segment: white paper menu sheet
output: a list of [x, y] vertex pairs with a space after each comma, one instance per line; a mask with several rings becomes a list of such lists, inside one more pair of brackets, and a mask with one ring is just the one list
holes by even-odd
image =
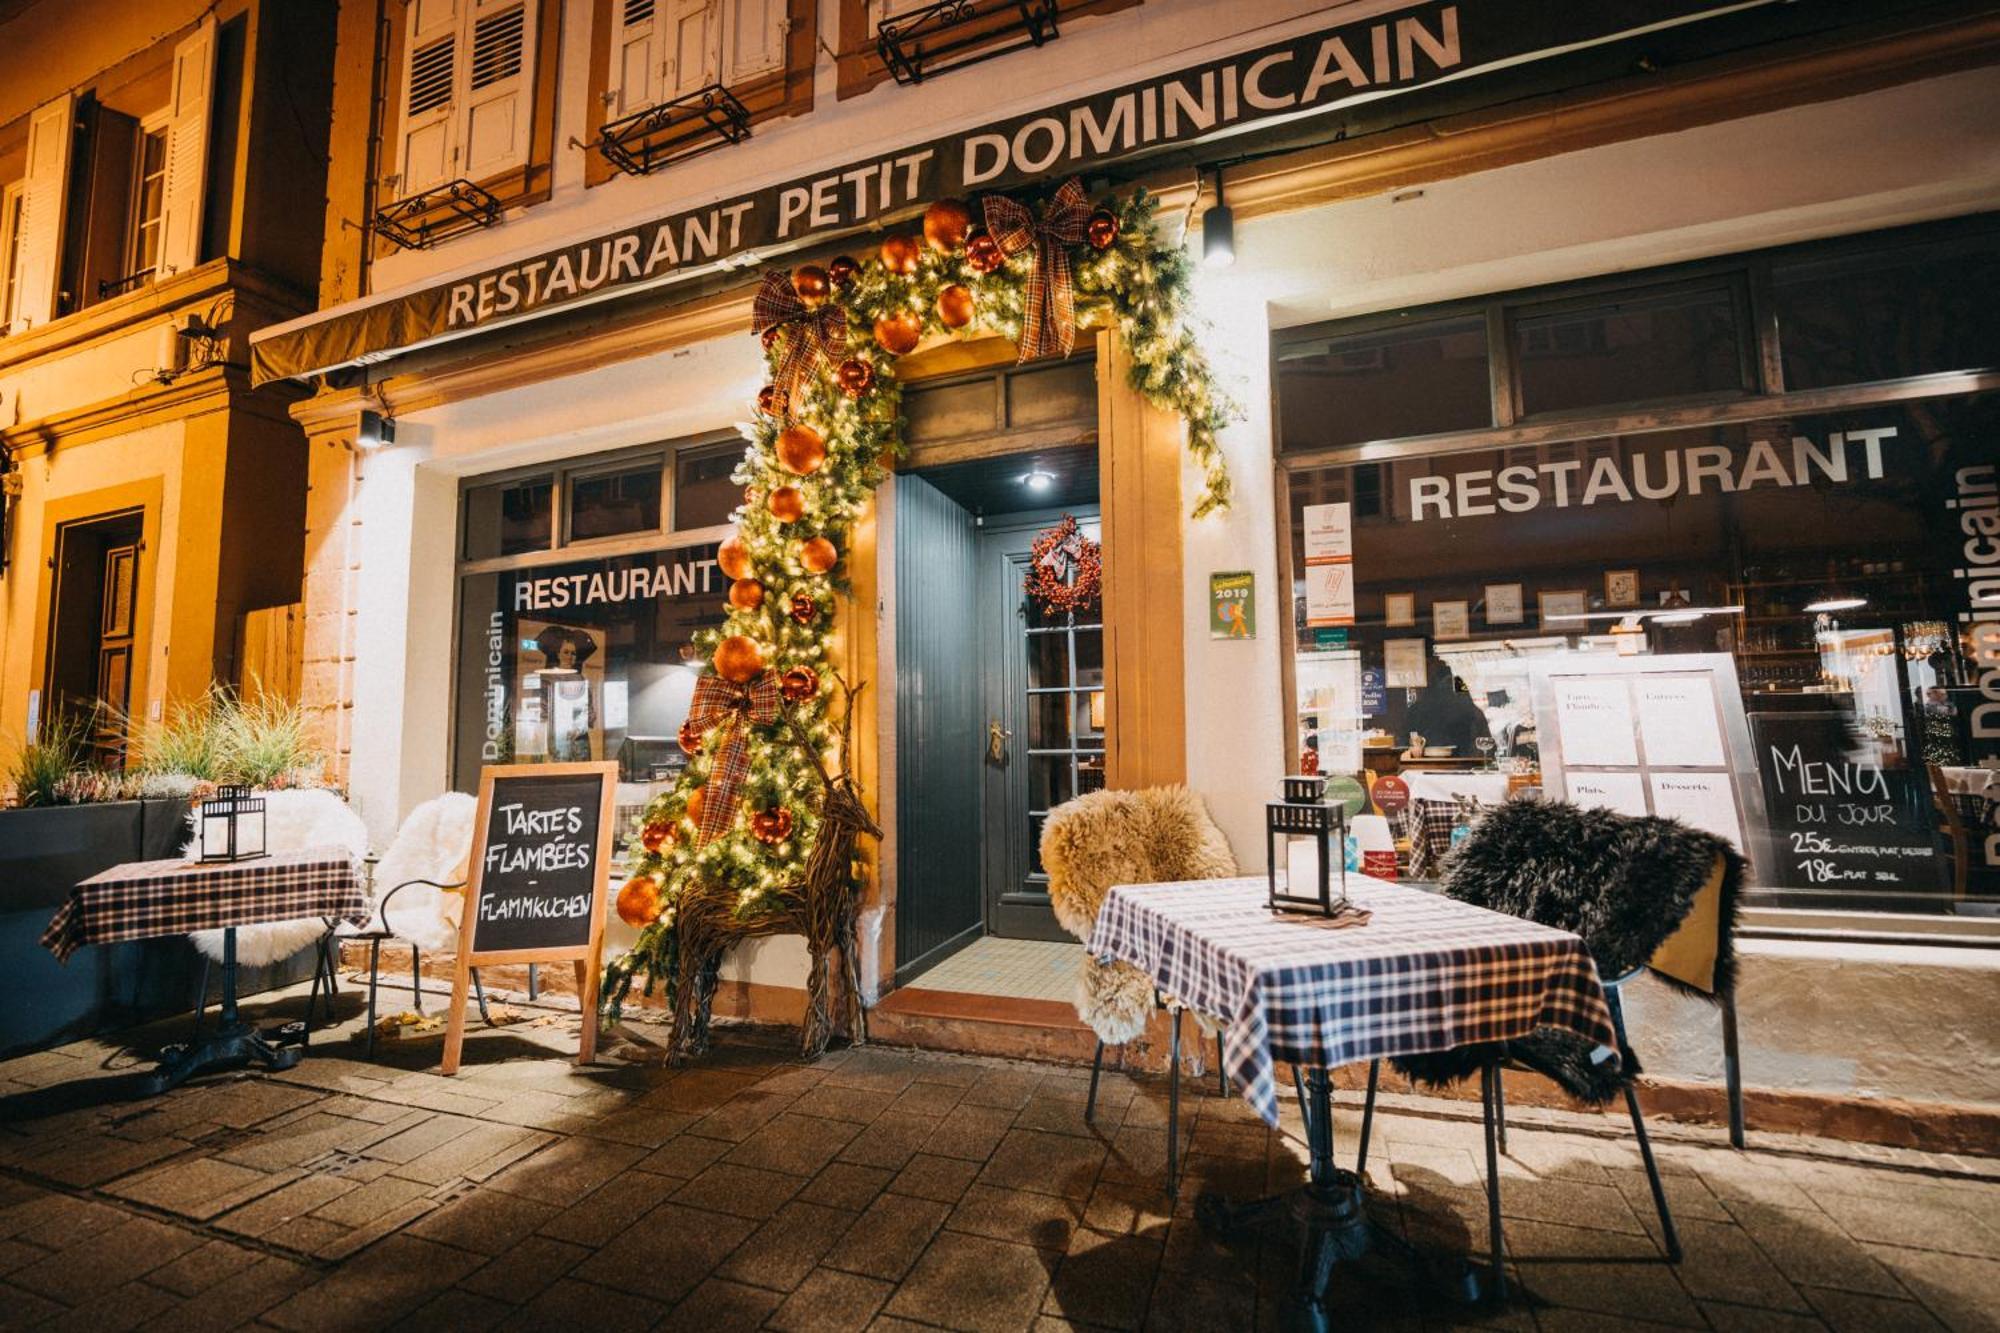
[[1710, 676], [1705, 673], [1643, 676], [1635, 681], [1639, 725], [1649, 768], [1678, 767], [1722, 768], [1728, 764]]
[[1349, 501], [1305, 506], [1303, 512], [1304, 555], [1307, 562], [1325, 559], [1345, 559], [1352, 557], [1351, 507]]
[[1307, 621], [1308, 627], [1351, 625], [1355, 619], [1355, 602], [1352, 564], [1345, 562], [1308, 565], [1305, 571]]
[[1634, 719], [1629, 688], [1625, 677], [1557, 676], [1551, 681], [1555, 700], [1556, 723], [1564, 767], [1635, 767], [1638, 762]]
[[1385, 687], [1390, 688], [1424, 688], [1427, 682], [1425, 640], [1421, 638], [1386, 639], [1384, 647]]
[[1605, 808], [1626, 816], [1641, 817], [1649, 814], [1645, 781], [1641, 774], [1635, 771], [1617, 772], [1588, 772], [1569, 768], [1564, 771], [1567, 799], [1583, 808]]
[[1740, 850], [1742, 839], [1731, 780], [1727, 773], [1656, 773], [1650, 774], [1655, 815], [1678, 819], [1692, 826], [1728, 840]]

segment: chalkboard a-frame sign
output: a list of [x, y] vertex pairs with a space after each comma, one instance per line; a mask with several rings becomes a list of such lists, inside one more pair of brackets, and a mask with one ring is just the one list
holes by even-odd
[[471, 969], [489, 964], [575, 962], [582, 1021], [579, 1064], [593, 1060], [605, 895], [609, 875], [617, 764], [606, 762], [491, 766], [482, 768], [468, 880], [442, 1064], [442, 1073], [454, 1074], [460, 1064]]

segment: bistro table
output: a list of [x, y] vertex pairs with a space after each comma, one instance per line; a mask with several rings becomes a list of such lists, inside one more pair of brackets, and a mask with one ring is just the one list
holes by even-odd
[[238, 927], [308, 917], [363, 923], [370, 917], [358, 865], [347, 849], [318, 847], [235, 862], [203, 863], [172, 859], [121, 864], [77, 884], [44, 932], [40, 942], [64, 962], [83, 945], [222, 929], [224, 946], [221, 1012], [217, 1029], [192, 1043], [164, 1050], [156, 1070], [140, 1082], [140, 1095], [157, 1095], [200, 1073], [258, 1062], [273, 1070], [293, 1067], [302, 1055], [298, 1045], [278, 1042], [241, 1020], [237, 1000], [236, 931]]
[[[1326, 1291], [1334, 1265], [1378, 1246], [1415, 1258], [1405, 1243], [1367, 1220], [1363, 1178], [1334, 1164], [1329, 1070], [1336, 1065], [1517, 1039], [1542, 1026], [1570, 1029], [1595, 1044], [1593, 1059], [1616, 1059], [1616, 1036], [1596, 967], [1581, 939], [1567, 932], [1371, 877], [1349, 875], [1346, 894], [1356, 911], [1341, 919], [1270, 911], [1264, 878], [1116, 886], [1105, 899], [1086, 947], [1093, 957], [1129, 961], [1193, 1009], [1223, 1017], [1223, 1062], [1244, 1098], [1273, 1128], [1278, 1124], [1277, 1062], [1306, 1068], [1310, 1181], [1300, 1190], [1239, 1206], [1204, 1193], [1196, 1213], [1204, 1228], [1225, 1233], [1285, 1215], [1300, 1219], [1302, 1248], [1297, 1305], [1307, 1327], [1327, 1326]], [[1460, 1295], [1476, 1300], [1482, 1292], [1476, 1273], [1465, 1266], [1459, 1278]], [[1490, 1290], [1505, 1292], [1496, 1253]], [[1498, 1168], [1489, 1127], [1488, 1171]]]

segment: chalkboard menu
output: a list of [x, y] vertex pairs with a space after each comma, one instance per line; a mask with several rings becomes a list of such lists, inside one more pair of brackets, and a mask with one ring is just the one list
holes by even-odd
[[603, 913], [608, 879], [618, 765], [612, 762], [487, 766], [481, 770], [472, 858], [441, 1066], [444, 1074], [456, 1073], [462, 1054], [469, 986], [473, 969], [488, 963], [573, 961], [582, 1014], [578, 1062], [587, 1064], [594, 1056]]
[[531, 764], [522, 772], [495, 778], [480, 840], [479, 888], [470, 949], [475, 955], [553, 949], [587, 949], [597, 906], [600, 862], [610, 851], [599, 839], [598, 816], [607, 779], [598, 772], [543, 777]]
[[1882, 767], [1858, 741], [1845, 713], [1829, 709], [1807, 712], [1754, 714], [1751, 719], [1774, 846], [1773, 864], [1764, 877], [1772, 886], [1818, 889], [1860, 886], [1908, 887], [1924, 878], [1926, 865], [1939, 874], [1942, 860], [1935, 855], [1927, 792], [1907, 769]]

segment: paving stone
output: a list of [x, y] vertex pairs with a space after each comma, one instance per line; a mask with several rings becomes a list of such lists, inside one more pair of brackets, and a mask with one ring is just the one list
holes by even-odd
[[823, 1081], [826, 1086], [859, 1088], [900, 1095], [916, 1081], [919, 1063], [909, 1055], [870, 1048], [853, 1051], [851, 1059], [831, 1071]]
[[902, 1279], [949, 1214], [950, 1208], [934, 1201], [885, 1193], [875, 1199], [824, 1258], [824, 1266], [891, 1281]]
[[794, 1113], [829, 1119], [845, 1120], [859, 1124], [871, 1124], [884, 1114], [897, 1100], [897, 1094], [874, 1089], [833, 1086], [823, 1082], [797, 1098], [789, 1107]]
[[63, 1314], [64, 1306], [44, 1296], [0, 1282], [0, 1328], [27, 1328]]
[[531, 1151], [533, 1145], [545, 1141], [537, 1132], [476, 1122], [464, 1122], [458, 1133], [415, 1156], [399, 1158], [381, 1150], [393, 1147], [400, 1141], [429, 1127], [421, 1126], [392, 1141], [372, 1147], [368, 1153], [397, 1163], [392, 1174], [438, 1186], [461, 1177], [481, 1180]]
[[1939, 1320], [1954, 1330], [1978, 1330], [1983, 1333], [2000, 1330], [2000, 1260], [1887, 1246], [1869, 1246], [1869, 1253], [1894, 1275], [1908, 1292], [1924, 1304]]
[[717, 1162], [671, 1195], [675, 1202], [691, 1207], [757, 1219], [769, 1217], [803, 1187], [804, 1181], [795, 1175]]
[[1142, 1183], [1113, 1179], [1108, 1171], [1100, 1179], [1084, 1210], [1083, 1224], [1095, 1230], [1111, 1234], [1135, 1233], [1164, 1229], [1169, 1219], [1169, 1209], [1164, 1183]]
[[862, 1129], [850, 1122], [782, 1113], [756, 1129], [725, 1154], [724, 1162], [813, 1177], [839, 1154]]
[[682, 1134], [667, 1141], [636, 1164], [642, 1171], [683, 1179], [692, 1179], [732, 1149], [728, 1141]]
[[11, 1240], [0, 1240], [0, 1277], [46, 1257], [49, 1252], [27, 1243]]
[[963, 1101], [967, 1104], [995, 1107], [1019, 1112], [1027, 1104], [1042, 1081], [1042, 1074], [1024, 1069], [998, 1068], [985, 1071], [967, 1090]]
[[713, 1277], [706, 1280], [678, 1304], [659, 1327], [672, 1333], [746, 1333], [761, 1328], [786, 1297], [780, 1292]]
[[1244, 1329], [1254, 1325], [1256, 1295], [1255, 1288], [1162, 1273], [1157, 1280], [1149, 1304], [1149, 1313], [1145, 1328], [1163, 1333], [1196, 1333], [1201, 1330]]
[[305, 1176], [215, 1219], [215, 1225], [225, 1231], [253, 1237], [261, 1237], [293, 1219], [303, 1217], [335, 1199], [362, 1187], [358, 1182], [335, 1176]]
[[313, 1210], [312, 1216], [343, 1226], [354, 1228], [366, 1227], [386, 1214], [424, 1196], [430, 1187], [418, 1182], [391, 1176], [382, 1177], [361, 1183], [351, 1191], [337, 1196]]
[[854, 1138], [841, 1152], [839, 1160], [899, 1171], [918, 1150], [931, 1151], [928, 1146], [940, 1124], [939, 1118], [892, 1112], [883, 1115]]
[[886, 1313], [956, 1329], [989, 1330], [1026, 1327], [1041, 1307], [1056, 1256], [1029, 1247], [951, 1231], [939, 1233], [889, 1300]]
[[1576, 1262], [1550, 1261], [1521, 1266], [1521, 1281], [1536, 1298], [1560, 1307], [1703, 1329], [1707, 1323], [1671, 1270], [1662, 1262]]
[[180, 1161], [117, 1183], [105, 1191], [115, 1196], [198, 1220], [207, 1220], [285, 1183], [290, 1178], [209, 1157], [197, 1157]]
[[1945, 1328], [1923, 1305], [1914, 1301], [1898, 1300], [1876, 1295], [1807, 1287], [1801, 1289], [1828, 1328], [1837, 1333], [1928, 1333]]
[[556, 1282], [497, 1327], [527, 1333], [545, 1333], [552, 1329], [588, 1329], [595, 1333], [622, 1333], [653, 1328], [666, 1312], [666, 1304], [645, 1295], [568, 1278]]
[[821, 1269], [810, 1275], [770, 1316], [765, 1326], [786, 1333], [846, 1333], [867, 1328], [893, 1288], [886, 1282], [846, 1272]]
[[559, 1211], [555, 1206], [493, 1190], [481, 1188], [443, 1207], [432, 1210], [410, 1225], [409, 1233], [484, 1255], [499, 1255], [553, 1219]]
[[182, 1296], [195, 1295], [222, 1281], [255, 1265], [262, 1256], [259, 1252], [224, 1240], [214, 1240], [201, 1244], [147, 1274], [149, 1283]]
[[737, 1248], [717, 1271], [720, 1277], [785, 1292], [791, 1291], [819, 1264], [859, 1215], [853, 1212], [796, 1200], [788, 1203]]
[[527, 1303], [591, 1254], [585, 1247], [541, 1236], [529, 1236], [522, 1239], [459, 1283], [462, 1288], [515, 1305]]
[[799, 1099], [787, 1094], [766, 1093], [759, 1089], [752, 1089], [738, 1095], [714, 1110], [698, 1118], [686, 1129], [685, 1133], [740, 1143], [780, 1116]]
[[1710, 1325], [1721, 1333], [1819, 1333], [1827, 1327], [1816, 1315], [1785, 1312], [1704, 1300], [1696, 1302]]
[[10, 1284], [74, 1307], [93, 1294], [144, 1275], [202, 1245], [203, 1238], [193, 1232], [146, 1218], [132, 1217], [8, 1275]]
[[1047, 1314], [1087, 1324], [1134, 1330], [1142, 1325], [1164, 1247], [1160, 1238], [1130, 1234], [1110, 1235], [1078, 1228], [1070, 1234], [1068, 1246], [1051, 1282], [1041, 1309]]
[[214, 1284], [148, 1323], [148, 1333], [213, 1333], [246, 1324], [317, 1279], [317, 1273], [299, 1263], [273, 1256], [261, 1256], [249, 1267]]
[[866, 1208], [894, 1176], [895, 1172], [885, 1168], [842, 1162], [836, 1162], [826, 1167], [796, 1196], [801, 1200], [855, 1212]]
[[49, 1191], [15, 1204], [0, 1214], [0, 1237], [14, 1238], [49, 1250], [61, 1249], [124, 1221], [130, 1214], [98, 1202]]
[[728, 1070], [693, 1068], [682, 1072], [667, 1084], [646, 1094], [642, 1101], [646, 1106], [703, 1116], [755, 1084], [758, 1079], [753, 1075]]
[[1900, 1197], [1885, 1189], [1869, 1196], [1816, 1189], [1812, 1197], [1854, 1240], [2000, 1259], [2000, 1230], [1992, 1229], [1964, 1208]]
[[149, 1325], [181, 1302], [182, 1297], [142, 1281], [129, 1281], [120, 1285], [96, 1290], [64, 1313], [38, 1326], [53, 1333], [123, 1333], [127, 1330]]
[[685, 1130], [697, 1118], [690, 1114], [637, 1104], [597, 1117], [581, 1131], [594, 1140], [606, 1140], [646, 1149], [657, 1148]]
[[756, 1229], [754, 1224], [741, 1218], [697, 1210], [671, 1202], [660, 1205], [635, 1224], [624, 1229], [574, 1270], [574, 1277], [671, 1303], [686, 1295]]
[[635, 1168], [609, 1181], [544, 1224], [539, 1234], [585, 1246], [597, 1247], [616, 1237], [658, 1204], [674, 1187], [672, 1182]]
[[137, 1143], [107, 1136], [64, 1146], [60, 1151], [36, 1157], [31, 1169], [35, 1174], [55, 1183], [77, 1189], [94, 1189], [186, 1151], [186, 1143], [170, 1138]]
[[1691, 1218], [1676, 1223], [1685, 1256], [1676, 1271], [1684, 1288], [1695, 1298], [1809, 1313], [1811, 1308], [1743, 1230], [1732, 1223], [1720, 1224]]
[[388, 1326], [397, 1333], [481, 1333], [496, 1326], [512, 1312], [512, 1307], [502, 1302], [458, 1288], [453, 1288], [439, 1293], [412, 1313]]
[[1067, 1135], [1025, 1130], [1010, 1130], [989, 1158], [979, 1177], [980, 1182], [998, 1187], [1029, 1189], [1086, 1201], [1094, 1189], [1104, 1161], [1105, 1147], [1100, 1143]]
[[1797, 1285], [1853, 1291], [1899, 1299], [1908, 1296], [1903, 1287], [1865, 1248], [1851, 1240], [1836, 1222], [1817, 1209], [1797, 1210], [1738, 1200], [1726, 1205], [1745, 1231], [1788, 1280]]
[[1079, 1224], [1082, 1209], [1078, 1202], [1061, 1196], [973, 1184], [952, 1211], [945, 1225], [952, 1229], [1001, 1240], [1057, 1250], [1066, 1249]]
[[931, 1199], [948, 1204], [957, 1202], [980, 1169], [978, 1164], [960, 1159], [919, 1153], [913, 1157], [887, 1187], [890, 1192]]
[[942, 1116], [959, 1105], [964, 1095], [964, 1088], [954, 1085], [934, 1082], [914, 1081], [896, 1097], [888, 1109], [900, 1113], [928, 1116]]

